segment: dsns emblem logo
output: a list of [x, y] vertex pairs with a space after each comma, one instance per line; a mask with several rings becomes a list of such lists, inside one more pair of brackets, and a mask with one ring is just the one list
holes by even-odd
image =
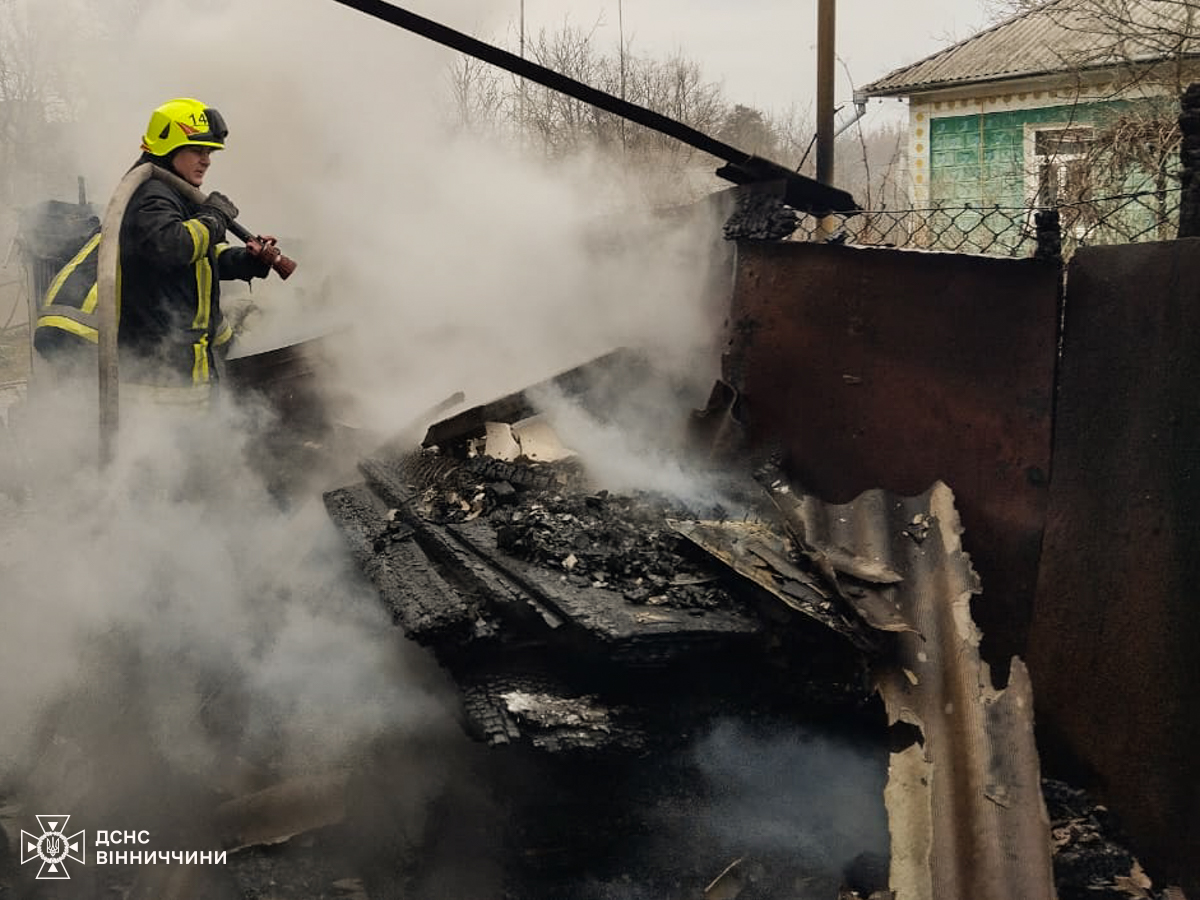
[[81, 831], [69, 836], [65, 834], [70, 816], [36, 815], [43, 834], [37, 835], [21, 830], [21, 863], [25, 864], [39, 858], [42, 863], [36, 879], [71, 879], [64, 862], [68, 859], [86, 865], [85, 832]]

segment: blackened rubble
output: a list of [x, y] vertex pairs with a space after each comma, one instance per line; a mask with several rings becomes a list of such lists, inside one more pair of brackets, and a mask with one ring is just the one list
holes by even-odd
[[776, 241], [786, 239], [798, 228], [799, 217], [796, 211], [785, 204], [783, 183], [778, 182], [768, 182], [736, 188], [734, 210], [722, 228], [726, 240], [745, 240]]
[[[487, 432], [503, 432], [492, 417], [510, 407], [514, 416], [528, 416], [527, 398], [516, 395], [460, 415], [432, 429], [442, 441], [408, 453], [383, 452], [359, 464], [365, 481], [326, 495], [327, 508], [406, 636], [429, 647], [459, 689], [464, 726], [481, 743], [511, 748], [488, 756], [516, 782], [498, 792], [504, 832], [517, 865], [508, 875], [522, 900], [576, 897], [562, 885], [584, 876], [625, 883], [633, 870], [648, 884], [696, 887], [695, 894], [718, 873], [696, 866], [729, 850], [638, 856], [658, 826], [640, 811], [675, 807], [667, 785], [678, 779], [696, 786], [688, 754], [716, 722], [732, 722], [773, 732], [805, 724], [833, 723], [853, 734], [854, 747], [883, 764], [889, 736], [866, 671], [896, 669], [900, 641], [917, 642], [916, 617], [901, 601], [921, 574], [902, 564], [916, 547], [922, 559], [937, 520], [957, 521], [942, 505], [950, 492], [899, 502], [871, 492], [859, 500], [865, 521], [887, 521], [887, 535], [874, 542], [849, 539], [828, 506], [794, 487], [776, 459], [741, 474], [726, 464], [718, 502], [694, 505], [651, 492], [615, 493], [596, 483], [575, 457], [542, 464], [519, 455], [489, 458]], [[1082, 882], [1086, 891], [1139, 887], [1131, 856], [1095, 836], [1094, 811], [1055, 817], [1055, 865], [1060, 892]], [[759, 847], [746, 871], [763, 873], [746, 890], [764, 898], [790, 896], [794, 885], [821, 872], [790, 850], [779, 861]], [[870, 883], [839, 873], [843, 889], [875, 890], [885, 883], [886, 848], [862, 843], [845, 858], [874, 860]], [[920, 677], [906, 668], [899, 683], [906, 692]], [[643, 796], [631, 788], [641, 776], [654, 786]], [[838, 878], [813, 895], [834, 896]], [[615, 826], [599, 841], [595, 821]], [[689, 820], [703, 799], [685, 803]], [[526, 790], [530, 781], [545, 789], [535, 796]]]
[[[671, 519], [695, 518], [698, 512], [665, 495], [639, 491], [618, 496], [606, 490], [574, 490], [562, 483], [550, 488], [517, 490], [508, 482], [478, 482], [471, 470], [460, 470], [459, 486], [427, 489], [418, 508], [423, 516], [440, 524], [462, 523], [481, 515], [495, 531], [497, 550], [530, 563], [560, 572], [567, 583], [577, 588], [606, 587], [618, 591], [629, 603], [697, 610], [741, 610], [746, 604], [727, 587], [708, 559], [670, 526]], [[699, 512], [702, 518], [725, 519], [728, 512], [718, 505]], [[558, 464], [533, 468], [545, 471], [564, 468]]]
[[1156, 890], [1137, 860], [1125, 846], [1119, 825], [1110, 811], [1083, 790], [1060, 781], [1047, 778], [1042, 781], [1043, 793], [1051, 823], [1055, 880], [1060, 900], [1128, 900], [1136, 897], [1145, 900], [1160, 900], [1169, 896], [1165, 890]]
[[[775, 514], [766, 493], [748, 477], [728, 491], [728, 502], [690, 506], [677, 499], [652, 492], [613, 493], [591, 483], [577, 460], [530, 464], [468, 455], [466, 442], [448, 452], [436, 447], [361, 463], [366, 482], [326, 494], [327, 508], [407, 636], [430, 647], [461, 689], [469, 731], [491, 744], [526, 741], [543, 750], [608, 747], [640, 748], [666, 735], [680, 740], [719, 710], [821, 709], [826, 713], [864, 708], [870, 701], [864, 647], [813, 615], [800, 614], [680, 533], [680, 523], [738, 524]], [[843, 603], [832, 589], [817, 600], [825, 606]], [[855, 619], [854, 610], [844, 605], [839, 619]]]
[[[359, 463], [364, 482], [326, 494], [326, 506], [406, 636], [428, 646], [458, 688], [461, 720], [469, 736], [492, 748], [487, 764], [505, 849], [505, 897], [523, 900], [592, 900], [603, 885], [624, 886], [611, 895], [679, 895], [684, 883], [698, 896], [733, 850], [695, 816], [715, 801], [698, 767], [696, 749], [720, 722], [769, 734], [792, 734], [799, 720], [867, 744], [881, 779], [886, 753], [883, 712], [866, 675], [869, 654], [841, 631], [788, 605], [678, 531], [681, 523], [776, 528], [780, 547], [788, 544], [772, 499], [748, 474], [722, 485], [721, 502], [693, 505], [653, 492], [614, 493], [595, 483], [574, 457], [548, 464], [471, 455], [475, 437], [467, 427], [461, 441], [399, 455], [382, 454]], [[763, 847], [755, 864], [766, 866], [755, 896], [780, 897], [800, 876], [829, 880], [824, 896], [836, 896], [838, 860], [774, 857]], [[847, 619], [856, 615], [830, 587], [825, 598]], [[866, 805], [882, 819], [884, 806], [876, 784]], [[886, 848], [864, 843], [847, 847], [847, 855]]]

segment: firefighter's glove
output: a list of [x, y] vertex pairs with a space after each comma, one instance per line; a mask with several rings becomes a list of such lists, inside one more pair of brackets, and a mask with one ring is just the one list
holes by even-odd
[[250, 254], [255, 259], [255, 269], [253, 274], [260, 278], [265, 278], [269, 275], [272, 268], [281, 253], [277, 246], [277, 238], [271, 235], [261, 235], [247, 242], [246, 247]]
[[222, 193], [214, 191], [209, 194], [205, 202], [200, 208], [202, 213], [211, 213], [220, 217], [227, 229], [231, 222], [239, 216], [239, 210], [229, 198]]
[[209, 194], [204, 204], [200, 206], [197, 212], [197, 218], [203, 220], [210, 229], [211, 243], [215, 244], [224, 240], [225, 234], [232, 221], [236, 219], [239, 213], [238, 209], [229, 198], [222, 194], [215, 191]]

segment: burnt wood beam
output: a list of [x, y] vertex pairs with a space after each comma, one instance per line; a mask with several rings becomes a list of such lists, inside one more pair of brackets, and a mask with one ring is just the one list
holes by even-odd
[[755, 183], [766, 180], [783, 179], [786, 184], [785, 201], [794, 208], [817, 214], [858, 212], [860, 207], [848, 192], [820, 183], [779, 164], [745, 152], [705, 134], [683, 123], [555, 72], [550, 69], [382, 0], [333, 0], [338, 3], [446, 46], [670, 137], [725, 161], [716, 174], [736, 184]]

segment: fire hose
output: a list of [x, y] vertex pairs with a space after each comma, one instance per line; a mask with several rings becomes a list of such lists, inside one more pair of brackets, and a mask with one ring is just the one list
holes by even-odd
[[[173, 173], [152, 163], [143, 163], [130, 170], [118, 185], [106, 209], [102, 222], [98, 255], [97, 304], [100, 459], [102, 466], [110, 463], [115, 455], [115, 442], [119, 421], [117, 278], [119, 262], [119, 233], [126, 209], [134, 193], [149, 177], [156, 177], [168, 184], [187, 200], [199, 206], [207, 200], [206, 194]], [[296, 263], [282, 254], [271, 239], [260, 237], [235, 222], [230, 222], [228, 230], [245, 243], [253, 255], [276, 271], [282, 279], [288, 278], [296, 268]]]

